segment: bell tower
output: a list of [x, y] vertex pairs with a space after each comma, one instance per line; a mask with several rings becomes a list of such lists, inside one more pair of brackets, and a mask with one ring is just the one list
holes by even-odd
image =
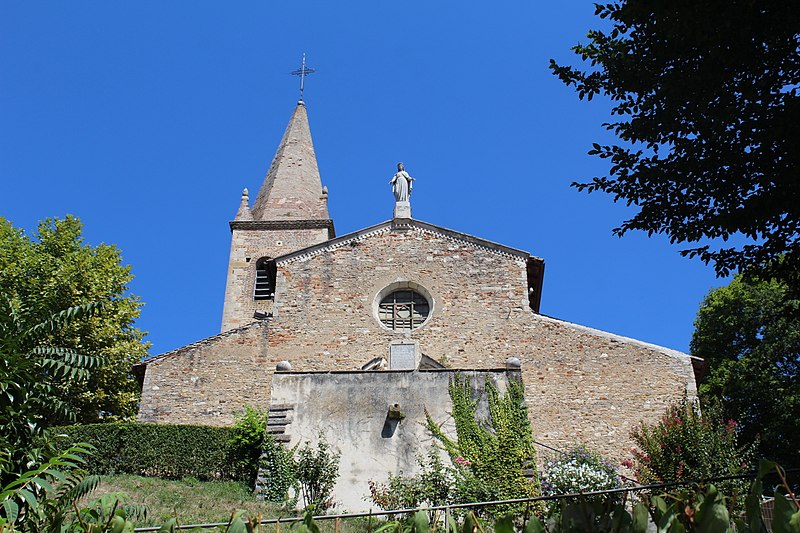
[[300, 99], [291, 118], [258, 194], [251, 208], [247, 188], [243, 191], [241, 203], [234, 220], [230, 222], [232, 237], [221, 331], [226, 331], [249, 323], [272, 310], [275, 273], [272, 258], [331, 239], [335, 236], [333, 222], [329, 216], [327, 204], [328, 198], [327, 188], [323, 188], [312, 141], [305, 103]]

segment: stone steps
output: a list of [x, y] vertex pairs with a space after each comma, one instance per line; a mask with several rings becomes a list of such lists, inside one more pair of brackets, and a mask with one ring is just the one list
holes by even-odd
[[[292, 421], [291, 415], [294, 410], [294, 406], [282, 404], [274, 404], [269, 406], [268, 410], [267, 425], [266, 431], [276, 442], [287, 444], [291, 441], [291, 436], [287, 433], [287, 429]], [[256, 491], [257, 497], [265, 483], [267, 473], [259, 470], [256, 482]]]

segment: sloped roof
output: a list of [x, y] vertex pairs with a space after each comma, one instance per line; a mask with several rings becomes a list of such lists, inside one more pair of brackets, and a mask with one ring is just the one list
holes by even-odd
[[170, 358], [174, 356], [182, 355], [196, 348], [200, 348], [214, 343], [218, 340], [244, 331], [253, 328], [266, 327], [270, 320], [255, 320], [252, 322], [233, 329], [227, 330], [217, 334], [160, 354], [142, 360], [133, 367], [135, 372], [137, 368], [142, 368], [152, 363], [156, 363], [162, 360]]
[[305, 105], [300, 101], [297, 106], [289, 122], [251, 211], [254, 221], [262, 221], [328, 219], [327, 198], [323, 192], [320, 175], [314, 149]]

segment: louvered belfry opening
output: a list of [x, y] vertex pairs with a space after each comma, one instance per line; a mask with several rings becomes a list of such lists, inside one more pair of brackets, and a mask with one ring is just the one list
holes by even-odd
[[268, 300], [274, 298], [274, 262], [268, 257], [263, 257], [258, 260], [256, 264], [256, 270], [254, 290], [254, 300]]

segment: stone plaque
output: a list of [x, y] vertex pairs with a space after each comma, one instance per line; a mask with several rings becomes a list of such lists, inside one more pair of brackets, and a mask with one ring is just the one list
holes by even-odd
[[410, 343], [405, 344], [394, 344], [390, 345], [390, 369], [415, 369], [416, 365], [416, 360], [415, 345]]

